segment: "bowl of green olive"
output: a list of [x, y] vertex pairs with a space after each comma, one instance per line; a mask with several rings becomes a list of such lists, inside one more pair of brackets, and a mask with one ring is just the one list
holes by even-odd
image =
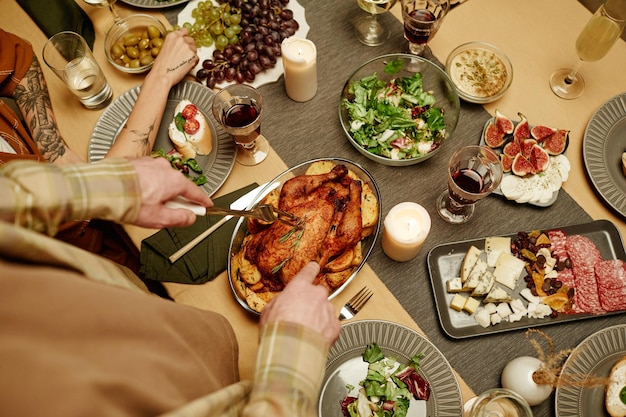
[[136, 74], [148, 71], [152, 66], [161, 49], [167, 30], [163, 23], [156, 18], [145, 14], [134, 14], [117, 21], [107, 32], [104, 43], [105, 51], [108, 61], [116, 68], [123, 72]]

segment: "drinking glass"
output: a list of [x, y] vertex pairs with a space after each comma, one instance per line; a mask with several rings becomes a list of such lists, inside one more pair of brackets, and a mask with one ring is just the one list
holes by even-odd
[[113, 17], [113, 18], [116, 23], [121, 19], [114, 7], [114, 2], [115, 4], [116, 0], [83, 0], [86, 4], [97, 7], [108, 7]]
[[233, 84], [224, 88], [213, 97], [212, 112], [215, 118], [232, 137], [239, 146], [236, 159], [239, 163], [249, 166], [258, 164], [266, 158], [269, 152], [269, 144], [266, 138], [260, 134], [260, 127], [263, 114], [263, 100], [261, 95], [254, 87], [244, 84]]
[[508, 389], [502, 388], [495, 388], [486, 391], [471, 399], [465, 404], [464, 409], [465, 417], [532, 417], [533, 413], [528, 403], [518, 394]]
[[557, 96], [566, 99], [573, 99], [579, 97], [584, 90], [585, 84], [584, 79], [578, 72], [583, 63], [597, 61], [604, 57], [620, 36], [626, 24], [626, 9], [624, 0], [605, 0], [603, 4], [598, 8], [579, 34], [575, 44], [576, 52], [578, 56], [577, 64], [571, 69], [566, 68], [560, 69], [553, 73], [550, 78], [550, 87]]
[[503, 171], [499, 156], [487, 146], [472, 145], [461, 148], [454, 153], [449, 162], [447, 169], [448, 189], [441, 194], [437, 200], [437, 210], [440, 216], [446, 221], [453, 224], [459, 224], [467, 222], [474, 213], [476, 203], [487, 196], [498, 187], [502, 179]]
[[84, 106], [89, 109], [98, 109], [108, 106], [113, 96], [111, 88], [84, 38], [76, 32], [64, 31], [56, 34], [49, 39], [44, 46], [42, 54], [44, 61], [48, 66], [66, 85], [79, 99]]
[[377, 19], [377, 15], [385, 13], [395, 4], [397, 0], [357, 0], [359, 7], [365, 11], [371, 14], [360, 18], [355, 22], [355, 34], [358, 40], [364, 44], [370, 46], [377, 46], [382, 44], [390, 37], [390, 31], [381, 24]]
[[422, 55], [427, 46], [427, 43], [434, 37], [450, 7], [449, 0], [401, 0], [402, 8], [402, 14], [404, 25], [404, 37], [409, 43], [409, 49], [412, 54], [418, 55]]

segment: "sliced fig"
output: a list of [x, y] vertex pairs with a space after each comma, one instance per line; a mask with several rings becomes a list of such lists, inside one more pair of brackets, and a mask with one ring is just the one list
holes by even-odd
[[509, 134], [513, 133], [514, 129], [514, 125], [512, 121], [508, 117], [501, 113], [496, 108], [495, 113], [495, 123], [499, 130], [505, 134]]
[[513, 163], [511, 168], [513, 173], [518, 176], [522, 177], [530, 174], [534, 174], [534, 167], [528, 159], [521, 154], [517, 154], [514, 158]]
[[542, 144], [547, 153], [551, 155], [558, 155], [563, 153], [566, 149], [568, 145], [569, 139], [569, 130], [562, 129], [558, 129], [555, 133], [545, 139]]
[[495, 123], [491, 122], [490, 121], [485, 131], [485, 142], [489, 147], [493, 148], [497, 148], [501, 146], [504, 142], [504, 138], [505, 134], [501, 131]]
[[548, 137], [555, 133], [557, 129], [548, 126], [542, 125], [537, 125], [531, 128], [531, 136], [535, 139], [540, 143]]
[[548, 168], [550, 161], [550, 157], [548, 153], [542, 146], [536, 144], [532, 146], [530, 151], [529, 158], [530, 163], [533, 165], [535, 173], [543, 172]]
[[521, 152], [521, 148], [519, 143], [515, 140], [511, 140], [505, 144], [503, 148], [503, 153], [512, 158], [514, 158], [517, 154]]
[[513, 133], [514, 139], [518, 141], [522, 139], [531, 138], [530, 128], [528, 120], [522, 113], [518, 113], [520, 118], [520, 122], [515, 126]]
[[525, 138], [527, 139], [521, 139], [519, 142], [521, 149], [521, 153], [527, 158], [529, 157], [531, 153], [531, 149], [536, 145], [537, 145], [537, 141], [535, 139], [529, 138]]
[[511, 172], [511, 170], [514, 158], [505, 154], [500, 154], [502, 167], [503, 167], [503, 172]]

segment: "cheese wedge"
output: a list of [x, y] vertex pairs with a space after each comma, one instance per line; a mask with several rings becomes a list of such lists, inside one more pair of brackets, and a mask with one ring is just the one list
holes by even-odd
[[465, 282], [478, 259], [480, 258], [481, 252], [477, 247], [471, 246], [465, 256], [461, 266], [460, 276], [462, 282]]
[[485, 241], [485, 252], [487, 256], [487, 262], [490, 267], [495, 267], [496, 262], [499, 255], [501, 252], [511, 253], [511, 237], [488, 237]]
[[476, 288], [482, 276], [487, 270], [488, 266], [486, 262], [479, 258], [478, 258], [475, 264], [466, 280], [463, 284], [463, 288], [466, 290], [472, 290]]
[[495, 277], [495, 281], [511, 289], [514, 289], [519, 278], [525, 267], [525, 262], [511, 254], [512, 253], [501, 252], [498, 257], [496, 262], [495, 269], [493, 273]]
[[488, 303], [493, 302], [493, 303], [508, 302], [512, 301], [511, 295], [503, 288], [499, 284], [494, 284], [492, 288], [482, 302]]
[[480, 277], [478, 284], [474, 289], [471, 294], [472, 297], [479, 297], [484, 296], [489, 293], [495, 281], [494, 275], [488, 270]]

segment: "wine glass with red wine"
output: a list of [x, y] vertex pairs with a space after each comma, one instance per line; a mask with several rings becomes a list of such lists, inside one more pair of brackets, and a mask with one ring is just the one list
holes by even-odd
[[477, 202], [487, 196], [499, 186], [503, 175], [503, 169], [498, 155], [488, 147], [472, 145], [461, 148], [454, 153], [448, 165], [448, 189], [441, 194], [437, 200], [437, 210], [440, 216], [446, 221], [453, 224], [459, 224], [467, 222], [473, 214]]
[[254, 87], [244, 84], [233, 84], [224, 88], [215, 95], [212, 107], [212, 112], [215, 118], [232, 137], [239, 146], [236, 159], [241, 164], [249, 166], [258, 164], [264, 160], [269, 153], [269, 144], [267, 140], [260, 132], [260, 128], [263, 109], [263, 100], [261, 95]]
[[402, 14], [404, 26], [404, 37], [409, 43], [409, 49], [412, 54], [418, 55], [422, 55], [429, 41], [434, 37], [449, 9], [450, 5], [448, 0], [402, 0]]

